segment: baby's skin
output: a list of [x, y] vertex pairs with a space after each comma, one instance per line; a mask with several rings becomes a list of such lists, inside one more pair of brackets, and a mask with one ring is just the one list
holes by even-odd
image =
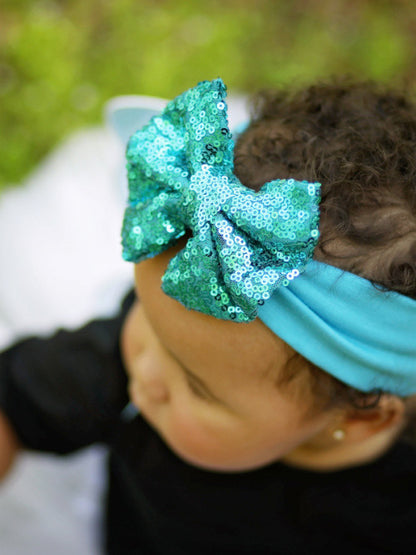
[[[242, 471], [257, 468], [278, 460], [301, 467], [319, 471], [327, 471], [369, 462], [384, 452], [392, 443], [403, 425], [404, 405], [398, 397], [383, 395], [378, 406], [362, 414], [351, 409], [311, 410], [312, 400], [306, 379], [299, 379], [295, 391], [280, 391], [275, 382], [293, 353], [292, 349], [274, 334], [259, 320], [244, 324], [220, 320], [187, 308], [161, 291], [161, 279], [169, 261], [184, 244], [183, 239], [174, 247], [155, 257], [135, 266], [136, 291], [140, 300], [132, 307], [122, 331], [121, 344], [124, 361], [129, 378], [129, 395], [145, 418], [179, 457], [202, 468], [220, 471]], [[334, 433], [338, 428], [344, 432], [342, 443]], [[306, 369], [298, 368], [299, 376], [306, 376]]]

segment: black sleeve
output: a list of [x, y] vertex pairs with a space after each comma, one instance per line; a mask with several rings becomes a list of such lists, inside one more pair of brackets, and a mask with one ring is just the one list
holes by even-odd
[[44, 339], [34, 337], [20, 341], [0, 354], [0, 407], [9, 419], [23, 445], [27, 448], [63, 454], [70, 452], [95, 442], [105, 442], [111, 435], [118, 421], [120, 412], [128, 401], [126, 390], [127, 380], [122, 363], [119, 347], [119, 336], [123, 321], [134, 299], [134, 295], [131, 291], [124, 301], [120, 314], [116, 318], [96, 320], [75, 331], [58, 330], [52, 337]]

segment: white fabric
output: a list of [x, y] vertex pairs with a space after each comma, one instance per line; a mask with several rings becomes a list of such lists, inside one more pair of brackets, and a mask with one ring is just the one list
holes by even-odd
[[123, 211], [124, 201], [120, 186], [123, 152], [122, 147], [109, 131], [100, 128], [76, 133], [52, 154], [28, 179], [24, 187], [9, 189], [0, 196], [0, 258], [1, 262], [0, 285], [0, 345], [4, 346], [13, 336], [29, 333], [49, 332], [59, 325], [74, 327], [94, 315], [110, 313], [116, 309], [120, 295], [131, 280], [132, 269], [120, 257], [120, 223]]

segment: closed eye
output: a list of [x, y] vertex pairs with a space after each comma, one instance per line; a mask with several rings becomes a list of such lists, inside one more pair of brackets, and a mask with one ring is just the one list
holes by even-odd
[[194, 394], [198, 397], [204, 400], [211, 401], [213, 400], [211, 396], [207, 395], [206, 390], [194, 379], [193, 375], [188, 373], [185, 370], [185, 376], [187, 384], [189, 388], [192, 392]]
[[224, 404], [205, 384], [200, 378], [183, 365], [179, 359], [175, 355], [172, 351], [165, 346], [165, 348], [170, 355], [176, 362], [179, 366], [184, 374], [188, 385], [191, 391], [198, 397], [207, 401], [214, 402], [221, 404]]

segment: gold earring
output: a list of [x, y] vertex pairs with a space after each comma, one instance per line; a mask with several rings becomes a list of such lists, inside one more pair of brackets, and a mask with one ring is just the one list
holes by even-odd
[[346, 434], [345, 430], [341, 429], [337, 429], [333, 431], [332, 435], [333, 439], [337, 441], [341, 441], [345, 439]]

